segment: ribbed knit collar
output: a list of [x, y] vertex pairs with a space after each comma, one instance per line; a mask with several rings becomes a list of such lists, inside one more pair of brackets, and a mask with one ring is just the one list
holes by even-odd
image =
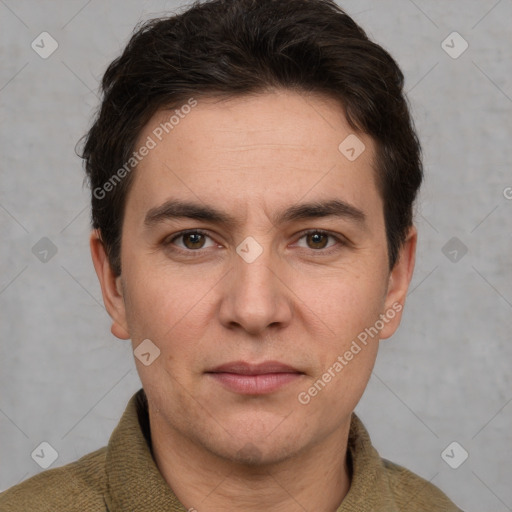
[[[110, 512], [188, 512], [179, 501], [160, 473], [152, 455], [147, 400], [144, 390], [140, 389], [131, 399], [119, 423], [113, 432], [108, 443], [106, 460], [107, 488], [105, 499]], [[397, 508], [392, 495], [383, 461], [373, 447], [369, 435], [359, 418], [353, 412], [351, 421], [347, 452], [350, 459], [352, 470], [352, 479], [349, 492], [336, 512], [396, 512]]]

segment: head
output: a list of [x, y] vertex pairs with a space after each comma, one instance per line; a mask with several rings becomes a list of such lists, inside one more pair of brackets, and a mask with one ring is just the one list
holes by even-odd
[[[326, 0], [216, 0], [195, 4], [180, 15], [148, 21], [137, 29], [121, 56], [109, 66], [102, 80], [103, 102], [86, 140], [83, 155], [92, 192], [92, 253], [115, 336], [133, 341], [134, 348], [150, 339], [151, 364], [136, 363], [156, 425], [167, 428], [222, 458], [255, 458], [242, 449], [250, 443], [266, 461], [280, 460], [310, 447], [345, 427], [368, 382], [377, 352], [378, 340], [391, 336], [398, 326], [413, 268], [416, 238], [411, 211], [422, 177], [419, 145], [403, 93], [403, 75], [394, 60], [333, 2]], [[239, 392], [219, 377], [218, 366], [237, 360], [253, 364], [275, 360], [293, 368], [291, 380], [265, 393]], [[305, 425], [298, 433], [294, 427], [299, 420]], [[282, 420], [289, 413], [294, 421]]]

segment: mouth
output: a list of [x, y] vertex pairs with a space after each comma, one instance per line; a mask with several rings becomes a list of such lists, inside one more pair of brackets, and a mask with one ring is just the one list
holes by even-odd
[[224, 364], [216, 367], [205, 373], [225, 388], [235, 393], [249, 395], [259, 395], [272, 393], [301, 378], [304, 373], [288, 365], [275, 361], [267, 361], [257, 364], [252, 364], [242, 361], [237, 361]]

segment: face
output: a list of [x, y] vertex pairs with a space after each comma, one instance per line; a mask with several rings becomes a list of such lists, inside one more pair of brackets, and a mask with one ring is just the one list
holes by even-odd
[[154, 130], [171, 117], [169, 112], [158, 112], [141, 133], [136, 148], [151, 138], [157, 143], [138, 164], [127, 200], [121, 247], [122, 274], [116, 280], [93, 233], [93, 256], [116, 336], [132, 339], [134, 349], [144, 340], [149, 340], [150, 364], [135, 362], [149, 402], [152, 429], [188, 442], [224, 459], [248, 461], [256, 455], [259, 461], [276, 462], [308, 450], [347, 429], [352, 413], [368, 382], [377, 353], [378, 339], [389, 337], [397, 327], [414, 261], [415, 233], [412, 229], [395, 268], [389, 272], [382, 199], [375, 184], [375, 145], [367, 135], [356, 134], [366, 149], [354, 160], [351, 150], [339, 144], [354, 133], [346, 121], [341, 106], [331, 99], [283, 91], [227, 100], [200, 99], [159, 142]]

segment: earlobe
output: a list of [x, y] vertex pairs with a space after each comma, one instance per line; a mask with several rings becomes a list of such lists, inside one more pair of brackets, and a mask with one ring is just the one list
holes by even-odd
[[409, 229], [408, 234], [400, 250], [398, 260], [390, 273], [385, 303], [385, 308], [383, 314], [390, 320], [385, 325], [380, 334], [381, 339], [389, 338], [396, 330], [400, 324], [402, 313], [413, 272], [415, 264], [416, 249], [417, 243], [417, 229], [412, 225]]
[[93, 230], [90, 237], [90, 246], [91, 254], [96, 273], [100, 283], [104, 303], [107, 310], [113, 321], [111, 329], [112, 334], [121, 339], [129, 339], [130, 337], [126, 324], [126, 313], [120, 278], [114, 274], [104, 247], [99, 230]]

